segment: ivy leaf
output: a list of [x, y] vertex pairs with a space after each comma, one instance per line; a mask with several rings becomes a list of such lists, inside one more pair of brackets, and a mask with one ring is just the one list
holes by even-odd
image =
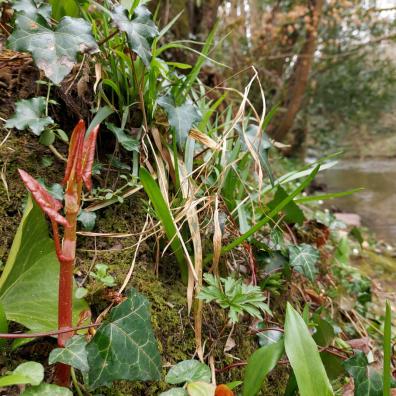
[[198, 111], [196, 107], [191, 103], [187, 102], [180, 106], [176, 106], [173, 99], [170, 96], [166, 97], [162, 96], [157, 101], [158, 105], [162, 107], [167, 113], [170, 126], [175, 129], [177, 141], [180, 146], [184, 147], [188, 134], [191, 128], [201, 120], [201, 116]]
[[88, 231], [92, 231], [95, 225], [96, 219], [96, 213], [83, 210], [81, 210], [79, 214], [77, 219], [82, 225], [84, 230]]
[[383, 392], [383, 382], [382, 377], [379, 373], [374, 370], [371, 370], [366, 356], [363, 351], [357, 351], [355, 355], [348, 359], [343, 364], [347, 372], [353, 377], [355, 387], [354, 396], [382, 396]]
[[19, 365], [11, 374], [4, 376], [0, 378], [0, 387], [4, 387], [6, 386], [27, 384], [36, 385], [40, 384], [44, 378], [44, 367], [40, 363], [34, 362], [26, 362]]
[[[301, 225], [305, 218], [303, 211], [299, 208], [297, 204], [292, 200], [284, 207], [282, 211], [284, 212], [285, 216], [284, 218], [287, 223], [292, 224], [296, 223]], [[279, 186], [272, 201], [268, 203], [268, 209], [272, 210], [281, 202], [288, 197], [287, 193], [283, 188]]]
[[119, 30], [127, 34], [128, 41], [131, 48], [142, 60], [148, 69], [149, 68], [152, 56], [151, 51], [151, 46], [149, 40], [157, 36], [159, 31], [150, 17], [151, 14], [145, 6], [138, 7], [135, 11], [135, 16], [131, 21], [128, 17], [128, 13], [122, 5], [118, 5], [111, 14], [114, 23]]
[[295, 246], [289, 246], [288, 248], [289, 252], [290, 264], [295, 270], [301, 273], [305, 276], [312, 281], [314, 281], [316, 274], [317, 276], [318, 271], [316, 267], [316, 264], [320, 256], [318, 250], [310, 245], [306, 244], [302, 244]]
[[166, 376], [165, 379], [166, 382], [173, 385], [187, 382], [187, 383], [196, 381], [211, 382], [211, 373], [210, 369], [207, 365], [200, 362], [196, 360], [186, 360], [179, 363], [172, 367]]
[[5, 126], [8, 128], [17, 128], [18, 130], [22, 130], [29, 128], [35, 135], [39, 136], [47, 126], [54, 123], [53, 118], [44, 116], [45, 109], [46, 105], [46, 99], [43, 97], [37, 97], [30, 99], [24, 99], [16, 102], [16, 110], [14, 116], [7, 120]]
[[22, 393], [21, 396], [73, 396], [72, 392], [69, 389], [52, 384], [40, 384], [42, 385], [31, 387], [29, 388]]
[[157, 347], [157, 343], [153, 334], [150, 319], [148, 300], [132, 288], [129, 295], [128, 299], [112, 310], [108, 322], [100, 327], [87, 347], [89, 369], [88, 378], [88, 384], [92, 389], [109, 384], [116, 380], [138, 380], [142, 381], [159, 380], [161, 375], [161, 366], [160, 357]]
[[114, 124], [110, 123], [106, 123], [106, 127], [112, 132], [113, 132], [117, 139], [117, 140], [125, 150], [139, 152], [140, 145], [138, 140], [135, 139], [125, 133], [123, 129], [115, 126]]
[[76, 57], [78, 52], [87, 52], [92, 53], [98, 51], [98, 47], [91, 34], [91, 27], [89, 23], [80, 18], [64, 17], [53, 31], [43, 18], [39, 16], [34, 17], [23, 14], [18, 14], [16, 20], [16, 29], [10, 37], [8, 42], [11, 49], [18, 51], [27, 51], [31, 53], [36, 64], [54, 84], [58, 84], [69, 74], [76, 62]]
[[35, 18], [39, 16], [43, 17], [49, 23], [51, 16], [51, 6], [47, 4], [42, 4], [42, 2], [34, 0], [13, 0], [13, 9], [18, 12], [22, 13], [31, 18]]
[[200, 382], [192, 382], [187, 385], [187, 391], [189, 396], [215, 396], [216, 386], [212, 384], [204, 382], [198, 381]]
[[87, 372], [89, 369], [87, 357], [86, 347], [87, 343], [84, 336], [80, 335], [76, 335], [69, 339], [64, 348], [57, 348], [51, 351], [49, 358], [49, 364], [59, 363], [63, 363], [71, 366], [78, 369], [82, 372]]

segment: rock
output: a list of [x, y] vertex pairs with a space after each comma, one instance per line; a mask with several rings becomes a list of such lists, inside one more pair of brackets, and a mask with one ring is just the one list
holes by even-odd
[[360, 227], [361, 225], [361, 218], [358, 214], [352, 213], [335, 213], [335, 215], [336, 219], [344, 223], [348, 226], [355, 227]]

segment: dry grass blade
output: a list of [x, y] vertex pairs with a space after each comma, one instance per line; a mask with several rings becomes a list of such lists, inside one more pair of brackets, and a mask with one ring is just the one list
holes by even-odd
[[218, 194], [215, 199], [215, 209], [213, 219], [214, 217], [214, 224], [213, 247], [213, 259], [212, 270], [215, 276], [219, 277], [219, 271], [218, 267], [221, 254], [222, 240], [222, 233], [220, 225], [219, 216], [219, 199]]
[[189, 137], [209, 148], [216, 151], [219, 150], [219, 144], [208, 136], [208, 135], [203, 133], [196, 129], [191, 129], [189, 133]]

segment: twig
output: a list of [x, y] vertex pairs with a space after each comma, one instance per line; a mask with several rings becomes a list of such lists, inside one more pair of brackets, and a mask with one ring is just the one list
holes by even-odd
[[118, 27], [117, 29], [116, 29], [106, 37], [101, 40], [97, 43], [99, 47], [100, 46], [101, 46], [115, 36], [119, 31]]

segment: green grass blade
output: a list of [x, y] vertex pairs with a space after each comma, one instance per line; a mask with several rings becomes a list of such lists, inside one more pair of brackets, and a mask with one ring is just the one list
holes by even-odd
[[383, 372], [383, 396], [390, 396], [391, 382], [391, 355], [392, 351], [391, 338], [391, 307], [389, 301], [386, 301], [386, 308], [384, 328], [384, 332], [383, 351], [384, 355]]
[[331, 199], [338, 198], [350, 195], [360, 191], [364, 190], [364, 188], [356, 188], [354, 189], [341, 192], [324, 194], [321, 195], [311, 196], [300, 198], [295, 200], [295, 203], [298, 204], [322, 200], [327, 200]]
[[153, 205], [157, 216], [164, 228], [167, 238], [171, 241], [171, 247], [175, 255], [179, 265], [183, 280], [187, 280], [187, 267], [181, 243], [177, 235], [177, 230], [171, 214], [170, 210], [163, 197], [161, 191], [156, 182], [149, 172], [145, 168], [141, 167], [140, 172], [140, 180], [144, 189]]
[[231, 250], [242, 243], [265, 225], [277, 214], [290, 202], [308, 186], [312, 181], [316, 175], [319, 170], [319, 166], [317, 166], [305, 180], [286, 198], [282, 201], [263, 219], [256, 224], [251, 229], [229, 244], [223, 247], [221, 251], [223, 253], [227, 252]]

